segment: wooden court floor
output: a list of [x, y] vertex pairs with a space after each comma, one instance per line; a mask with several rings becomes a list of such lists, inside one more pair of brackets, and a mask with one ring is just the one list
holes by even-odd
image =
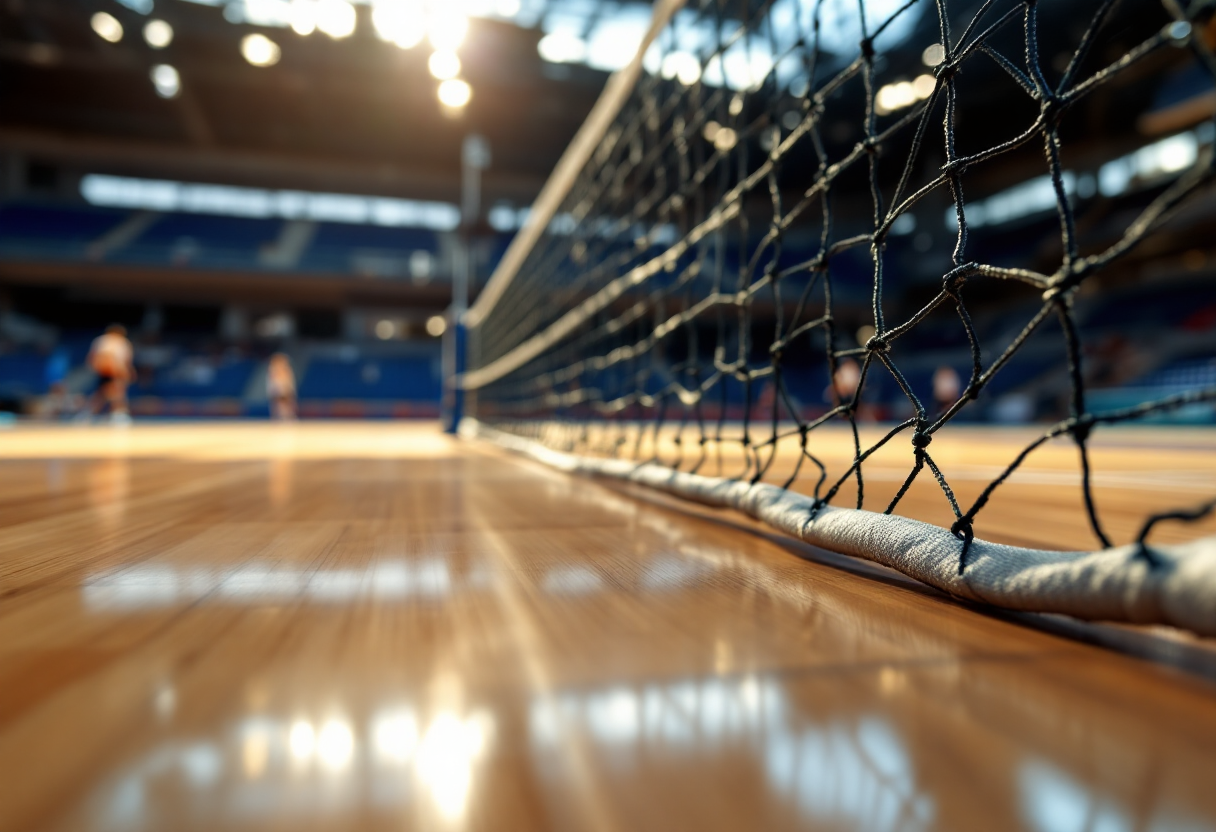
[[[567, 477], [486, 447], [448, 440], [430, 424], [331, 424], [20, 428], [0, 433], [0, 831], [187, 830], [486, 830], [490, 832], [699, 832], [713, 830], [1036, 830], [1040, 832], [1216, 830], [1216, 649], [1176, 633], [1002, 615], [959, 604], [892, 573], [775, 538], [749, 522], [594, 481]], [[1210, 433], [1113, 434], [1104, 450], [1101, 495], [1110, 498], [1120, 535], [1136, 523], [1120, 515], [1176, 497], [1194, 503], [1213, 482], [1216, 445]], [[987, 538], [1059, 541], [1072, 486], [1048, 454], [995, 510]], [[982, 467], [1018, 438], [977, 431], [950, 465]], [[927, 495], [910, 512], [939, 510]]]

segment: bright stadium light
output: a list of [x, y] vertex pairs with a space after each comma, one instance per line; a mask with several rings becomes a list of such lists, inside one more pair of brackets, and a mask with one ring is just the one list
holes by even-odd
[[144, 38], [148, 45], [155, 49], [162, 49], [167, 47], [172, 43], [174, 36], [174, 30], [168, 22], [154, 18], [146, 24], [143, 31]]
[[277, 64], [281, 57], [281, 50], [278, 44], [261, 34], [257, 33], [245, 36], [242, 41], [241, 46], [242, 55], [251, 65], [259, 67], [268, 67]]
[[427, 29], [427, 35], [433, 47], [438, 50], [456, 50], [463, 44], [468, 28], [468, 18], [461, 12], [451, 9], [441, 9], [433, 12], [428, 22]]
[[640, 46], [650, 25], [650, 10], [647, 5], [631, 4], [621, 4], [616, 12], [602, 15], [584, 32], [587, 44], [585, 62], [588, 66], [606, 71], [615, 71], [627, 65]]
[[426, 19], [421, 4], [418, 0], [379, 0], [373, 5], [372, 16], [373, 26], [377, 34], [382, 40], [393, 43], [403, 49], [409, 49], [420, 43], [426, 33]]
[[111, 14], [104, 12], [98, 12], [91, 17], [91, 27], [98, 36], [110, 43], [118, 43], [122, 39], [124, 32], [122, 24]]
[[667, 79], [676, 78], [686, 86], [690, 86], [698, 81], [701, 76], [701, 64], [695, 56], [687, 52], [675, 51], [664, 57], [661, 67], [661, 75]]
[[433, 77], [439, 80], [446, 80], [456, 78], [461, 72], [461, 60], [455, 52], [447, 50], [441, 50], [433, 53], [428, 60], [428, 68]]
[[459, 79], [448, 79], [439, 84], [438, 95], [440, 102], [446, 107], [454, 109], [460, 109], [466, 106], [471, 98], [472, 91], [468, 83]]
[[292, 725], [288, 738], [288, 744], [292, 757], [300, 761], [307, 760], [313, 753], [316, 743], [316, 733], [312, 725], [305, 721], [299, 720]]
[[292, 0], [288, 15], [291, 27], [298, 35], [305, 36], [312, 34], [317, 29], [317, 12], [315, 0]]
[[587, 54], [587, 44], [584, 40], [569, 32], [559, 30], [543, 37], [538, 44], [538, 53], [543, 60], [553, 63], [574, 63], [583, 61]]
[[173, 66], [166, 64], [155, 65], [151, 70], [150, 75], [154, 87], [158, 95], [163, 98], [170, 99], [177, 97], [181, 88], [180, 76], [178, 72]]
[[354, 734], [349, 724], [342, 720], [333, 719], [326, 722], [318, 734], [316, 746], [317, 754], [322, 764], [326, 767], [333, 770], [341, 770], [346, 768], [350, 763], [353, 757], [355, 748], [355, 741]]
[[439, 337], [443, 335], [447, 328], [446, 320], [440, 315], [436, 315], [429, 318], [425, 324], [427, 333], [433, 337]]
[[348, 37], [354, 33], [357, 22], [357, 15], [353, 6], [345, 0], [319, 0], [316, 7], [317, 19], [317, 28], [332, 38], [341, 39]]
[[738, 141], [738, 137], [737, 133], [734, 129], [727, 127], [720, 127], [716, 132], [713, 139], [713, 143], [715, 148], [722, 151], [727, 151], [735, 147]]
[[880, 115], [888, 114], [903, 109], [928, 98], [932, 94], [936, 84], [936, 80], [932, 75], [920, 75], [913, 81], [903, 81], [883, 86], [878, 91], [875, 98], [875, 110]]
[[941, 43], [933, 43], [924, 49], [922, 53], [922, 61], [926, 66], [935, 67], [944, 61], [945, 57], [945, 51]]

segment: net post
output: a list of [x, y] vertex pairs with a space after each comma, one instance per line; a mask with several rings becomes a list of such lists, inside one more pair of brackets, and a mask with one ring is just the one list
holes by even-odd
[[453, 291], [444, 343], [444, 400], [443, 425], [446, 433], [456, 434], [463, 416], [465, 392], [459, 383], [467, 365], [467, 326], [466, 321], [470, 286], [474, 279], [475, 265], [474, 241], [481, 208], [481, 173], [490, 166], [491, 155], [488, 140], [477, 134], [469, 134], [463, 139], [461, 156], [462, 168], [461, 244], [458, 249], [456, 267], [453, 273]]
[[463, 313], [457, 313], [454, 304], [447, 314], [448, 326], [444, 333], [442, 345], [443, 391], [442, 425], [445, 433], [456, 434], [464, 414], [465, 404], [465, 392], [459, 384], [459, 379], [467, 364], [467, 331], [463, 319]]

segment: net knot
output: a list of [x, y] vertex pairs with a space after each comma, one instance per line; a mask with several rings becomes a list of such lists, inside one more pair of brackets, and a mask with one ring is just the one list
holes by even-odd
[[974, 539], [972, 520], [969, 516], [964, 515], [959, 517], [951, 527], [950, 531], [952, 535], [964, 543], [959, 557], [958, 574], [963, 576], [967, 563], [967, 557]]
[[959, 68], [957, 64], [952, 61], [943, 61], [930, 70], [934, 78], [940, 80], [947, 80], [953, 77], [957, 73]]
[[1057, 126], [1065, 112], [1064, 101], [1060, 98], [1049, 92], [1044, 92], [1040, 107], [1041, 115], [1045, 124], [1052, 127]]
[[969, 543], [974, 537], [972, 521], [970, 517], [964, 516], [960, 516], [952, 525], [950, 529], [951, 534], [959, 539]]
[[966, 544], [975, 539], [975, 531], [972, 527], [972, 518], [965, 516], [959, 517], [950, 528], [950, 533]]
[[976, 273], [978, 269], [977, 265], [973, 262], [969, 262], [957, 266], [943, 276], [943, 291], [948, 295], [954, 297], [958, 291], [967, 281], [971, 275]]
[[1075, 419], [1069, 429], [1069, 431], [1077, 442], [1085, 442], [1089, 437], [1095, 425], [1095, 421], [1092, 415], [1088, 414], [1083, 414]]
[[875, 49], [873, 41], [871, 38], [866, 38], [860, 41], [861, 54], [865, 60], [871, 60], [875, 55]]
[[1090, 258], [1079, 258], [1071, 263], [1062, 273], [1058, 273], [1054, 276], [1052, 285], [1044, 291], [1042, 296], [1044, 301], [1062, 300], [1064, 296], [1080, 285], [1095, 268], [1094, 260]]
[[864, 347], [867, 351], [884, 353], [889, 352], [890, 348], [889, 342], [881, 336], [877, 334], [868, 339]]
[[930, 445], [933, 439], [932, 435], [923, 431], [918, 429], [912, 436], [912, 446], [918, 450], [922, 450]]

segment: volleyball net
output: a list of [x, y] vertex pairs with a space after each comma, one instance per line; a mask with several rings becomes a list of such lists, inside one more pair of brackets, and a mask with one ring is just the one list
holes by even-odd
[[[881, 562], [958, 596], [1018, 609], [1061, 612], [1084, 618], [1168, 623], [1216, 636], [1216, 539], [1155, 546], [1154, 527], [1197, 520], [1213, 511], [1209, 500], [1146, 516], [1134, 540], [1112, 540], [1094, 491], [1090, 444], [1095, 430], [1146, 419], [1211, 421], [1216, 407], [1216, 383], [1206, 378], [1130, 404], [1094, 393], [1096, 367], [1118, 374], [1120, 327], [1198, 332], [1161, 355], [1216, 356], [1208, 330], [1178, 322], [1203, 301], [1203, 278], [1185, 277], [1216, 211], [1212, 154], [1216, 31], [1210, 2], [1077, 0], [1042, 6], [1033, 0], [693, 0], [663, 1], [632, 65], [616, 74], [551, 177], [498, 268], [468, 314], [469, 368], [456, 382], [467, 395], [465, 429], [562, 468], [637, 481], [708, 504], [740, 509], [811, 543]], [[1044, 552], [983, 542], [984, 507], [1039, 448], [1061, 437], [1075, 444], [1084, 518], [1095, 540], [1091, 552]], [[1043, 431], [1003, 462], [984, 489], [961, 500], [934, 452], [955, 425], [995, 421], [1039, 423]], [[934, 526], [900, 517], [901, 502], [928, 479], [952, 513], [949, 525]], [[867, 502], [867, 467], [899, 449], [907, 472], [879, 506]], [[1161, 265], [1177, 262], [1180, 279], [1163, 279]]]

